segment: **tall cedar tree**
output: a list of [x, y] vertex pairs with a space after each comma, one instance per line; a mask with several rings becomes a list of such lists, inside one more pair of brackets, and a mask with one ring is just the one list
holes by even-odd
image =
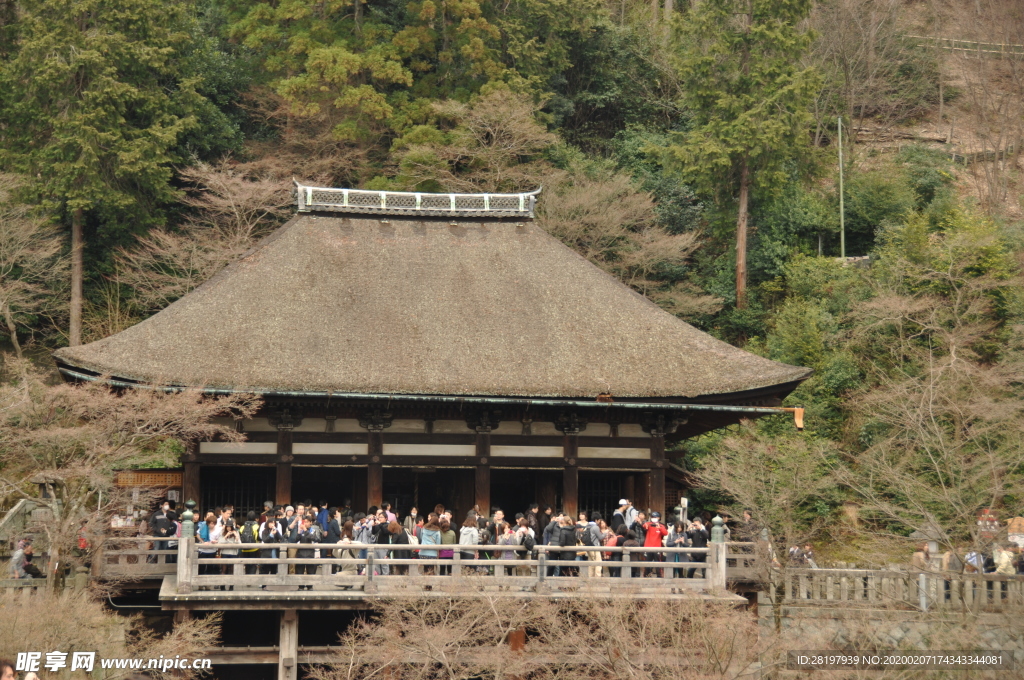
[[18, 20], [16, 54], [0, 68], [0, 103], [5, 124], [0, 130], [0, 160], [7, 166], [39, 180], [31, 190], [37, 200], [71, 228], [71, 295], [69, 345], [81, 344], [84, 226], [92, 210], [121, 215], [143, 215], [155, 205], [175, 198], [170, 183], [175, 147], [181, 134], [196, 124], [190, 112], [199, 100], [192, 83], [175, 77], [175, 55], [188, 36], [181, 30], [187, 17], [185, 3], [174, 0], [38, 0], [23, 4]]
[[811, 0], [707, 0], [700, 2], [680, 21], [677, 54], [684, 103], [693, 115], [693, 128], [668, 150], [671, 158], [679, 164], [683, 179], [714, 195], [723, 203], [731, 203], [738, 191], [738, 211], [736, 231], [736, 307], [746, 307], [748, 205], [752, 188], [768, 193], [778, 190], [787, 181], [786, 164], [810, 150], [807, 132], [812, 122], [809, 107], [819, 81], [813, 69], [800, 69], [801, 56], [808, 50], [813, 36], [801, 25], [810, 12]]

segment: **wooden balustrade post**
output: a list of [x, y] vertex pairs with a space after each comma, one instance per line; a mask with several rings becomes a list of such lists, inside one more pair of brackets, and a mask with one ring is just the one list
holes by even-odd
[[192, 592], [192, 578], [195, 571], [192, 567], [192, 563], [196, 560], [195, 553], [193, 546], [194, 538], [190, 536], [182, 536], [179, 541], [178, 553], [177, 578], [177, 593], [182, 594], [188, 594]]
[[630, 554], [629, 549], [623, 549], [622, 554], [622, 565], [621, 577], [627, 579], [632, 579], [632, 569], [630, 565]]
[[726, 585], [726, 545], [723, 543], [708, 543], [709, 553], [707, 557], [709, 563], [709, 568], [706, 572], [707, 584], [707, 589], [724, 589]]
[[366, 580], [364, 586], [364, 593], [377, 593], [377, 587], [373, 580], [374, 571], [375, 567], [374, 562], [374, 553], [372, 549], [367, 549], [367, 552], [365, 574]]

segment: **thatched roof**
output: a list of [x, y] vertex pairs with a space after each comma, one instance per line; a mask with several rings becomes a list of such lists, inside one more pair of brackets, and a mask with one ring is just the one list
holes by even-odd
[[710, 337], [668, 313], [585, 260], [532, 223], [361, 218], [300, 214], [208, 282], [152, 317], [109, 338], [54, 353], [61, 365], [132, 381], [241, 389], [374, 393], [577, 397], [592, 398], [605, 391], [619, 398], [661, 398], [718, 395], [791, 385], [809, 374], [809, 370], [767, 360]]

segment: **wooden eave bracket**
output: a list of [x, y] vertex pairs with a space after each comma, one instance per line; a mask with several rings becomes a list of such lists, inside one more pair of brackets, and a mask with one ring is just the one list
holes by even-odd
[[802, 431], [804, 428], [804, 413], [805, 409], [802, 407], [780, 407], [779, 411], [789, 412], [793, 414], [795, 425], [798, 431]]

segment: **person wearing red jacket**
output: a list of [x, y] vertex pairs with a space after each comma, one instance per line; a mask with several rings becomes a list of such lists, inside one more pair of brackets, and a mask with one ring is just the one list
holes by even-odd
[[[669, 533], [667, 528], [661, 522], [661, 514], [658, 512], [652, 512], [650, 521], [646, 522], [643, 526], [645, 533], [644, 547], [651, 548], [661, 548], [663, 545], [663, 540]], [[646, 557], [646, 562], [659, 562], [663, 560], [663, 553], [658, 552], [647, 552]], [[659, 571], [652, 568], [646, 568], [644, 571], [644, 576], [657, 576]]]

